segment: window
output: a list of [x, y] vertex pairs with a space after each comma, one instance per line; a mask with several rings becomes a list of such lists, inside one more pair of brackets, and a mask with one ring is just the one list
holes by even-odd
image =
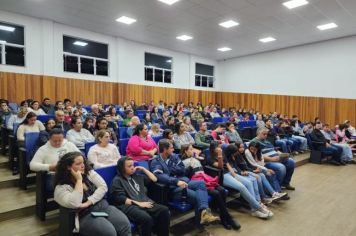
[[149, 53], [145, 53], [145, 81], [159, 82], [168, 83], [172, 83], [172, 57], [161, 56], [159, 55]]
[[87, 40], [72, 37], [68, 36], [63, 36], [63, 65], [64, 71], [78, 73], [95, 75], [108, 76], [109, 67], [108, 54], [108, 45]]
[[196, 63], [195, 83], [195, 86], [200, 87], [206, 87], [213, 88], [214, 86], [214, 66], [207, 65], [198, 63]]
[[0, 64], [9, 65], [21, 66], [25, 66], [25, 56], [24, 35], [24, 27], [10, 24], [6, 23], [0, 22]]

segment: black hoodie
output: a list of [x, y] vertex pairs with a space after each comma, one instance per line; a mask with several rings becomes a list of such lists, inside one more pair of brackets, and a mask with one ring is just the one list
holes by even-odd
[[123, 175], [122, 171], [124, 168], [124, 163], [125, 158], [120, 158], [117, 164], [117, 174], [113, 180], [112, 185], [110, 189], [110, 194], [112, 202], [114, 205], [123, 210], [131, 205], [125, 205], [125, 203], [127, 198], [140, 202], [144, 202], [148, 201], [153, 202], [146, 194], [147, 190], [145, 186], [149, 183], [149, 179], [142, 175], [135, 173], [129, 177], [132, 179], [131, 181]]

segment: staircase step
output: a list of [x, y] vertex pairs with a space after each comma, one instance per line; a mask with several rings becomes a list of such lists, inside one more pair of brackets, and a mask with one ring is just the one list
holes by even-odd
[[9, 157], [1, 155], [0, 156], [0, 168], [9, 168]]
[[43, 236], [58, 235], [58, 211], [53, 213], [49, 213], [45, 222], [40, 221], [34, 214], [27, 216], [18, 217], [14, 219], [9, 219], [0, 223], [0, 231], [5, 235], [20, 236], [24, 235], [29, 236], [39, 236], [39, 235]]
[[34, 215], [35, 213], [36, 196], [35, 195], [35, 188], [32, 188], [26, 191], [21, 190], [17, 187], [7, 187], [9, 188], [0, 189], [1, 202], [0, 207], [0, 222], [7, 220], [25, 216]]

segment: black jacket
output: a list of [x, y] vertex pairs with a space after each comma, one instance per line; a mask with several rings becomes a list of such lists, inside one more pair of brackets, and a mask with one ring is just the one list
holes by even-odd
[[129, 182], [129, 179], [128, 179], [122, 175], [121, 171], [123, 168], [124, 162], [124, 158], [122, 158], [118, 161], [117, 170], [117, 175], [114, 177], [110, 191], [111, 200], [114, 205], [123, 210], [131, 205], [125, 204], [127, 198], [131, 199], [135, 201], [142, 202], [148, 201], [155, 202], [146, 195], [147, 191], [146, 186], [150, 183], [149, 179], [142, 175], [135, 173], [129, 177], [134, 181]]
[[311, 140], [315, 142], [320, 142], [320, 144], [313, 144], [316, 146], [325, 146], [327, 142], [326, 138], [324, 136], [320, 130], [318, 129], [314, 129], [310, 135]]

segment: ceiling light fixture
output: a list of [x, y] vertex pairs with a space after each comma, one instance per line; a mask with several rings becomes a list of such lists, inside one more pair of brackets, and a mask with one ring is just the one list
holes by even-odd
[[223, 48], [218, 48], [217, 50], [222, 52], [231, 51], [232, 49], [228, 47], [221, 47]]
[[193, 39], [193, 37], [188, 35], [183, 35], [175, 37], [180, 40], [185, 41]]
[[164, 3], [168, 5], [172, 5], [177, 2], [181, 0], [157, 0]]
[[305, 0], [292, 0], [290, 1], [284, 2], [283, 5], [289, 9], [297, 8], [298, 7], [308, 4], [309, 2]]
[[238, 22], [232, 20], [228, 20], [228, 21], [223, 22], [219, 24], [221, 26], [226, 28], [230, 28], [236, 26], [240, 25], [239, 24]]
[[116, 21], [122, 23], [129, 25], [137, 21], [137, 20], [126, 16], [122, 16], [118, 18], [117, 17]]
[[276, 41], [276, 39], [272, 37], [265, 37], [267, 38], [263, 38], [259, 39], [260, 42], [265, 43]]
[[338, 27], [339, 26], [334, 23], [330, 23], [326, 24], [317, 26], [318, 29], [321, 30], [326, 30]]

